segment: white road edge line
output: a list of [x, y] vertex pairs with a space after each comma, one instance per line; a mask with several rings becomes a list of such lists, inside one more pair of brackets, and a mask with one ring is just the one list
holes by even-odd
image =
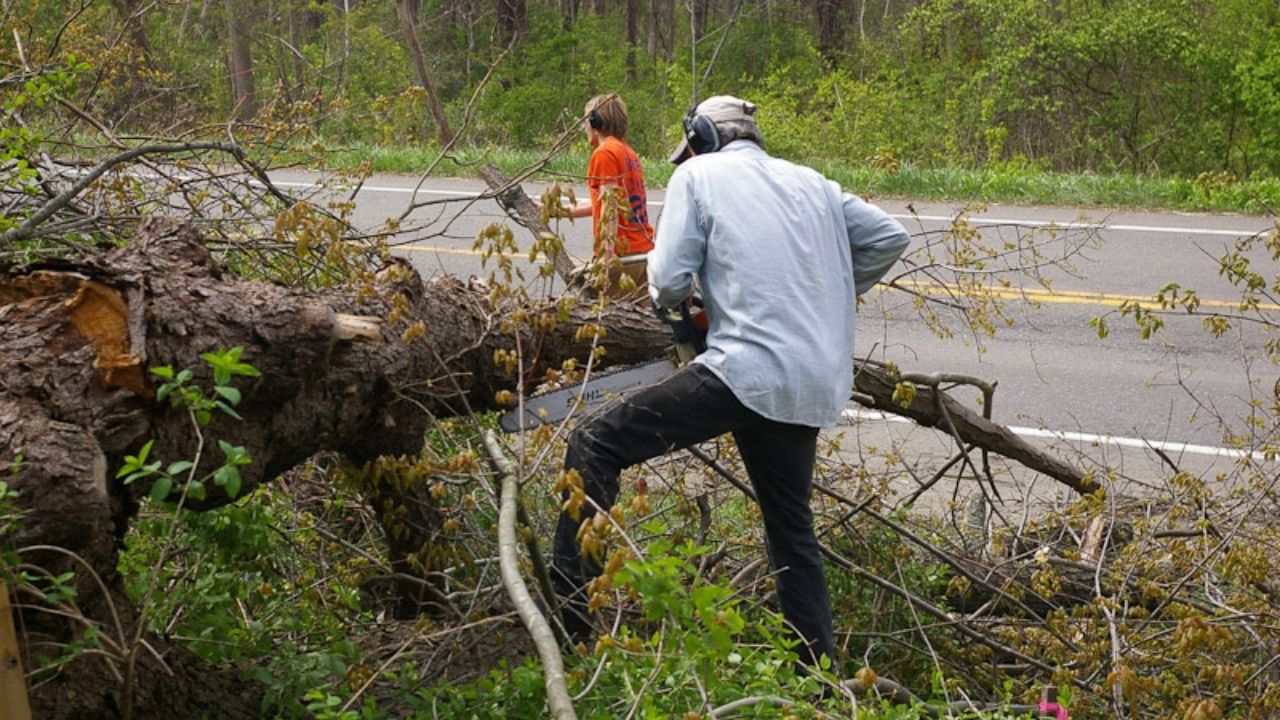
[[[1270, 232], [1269, 228], [1261, 231], [1228, 229], [1221, 229], [1073, 222], [1039, 221], [1034, 220], [970, 217], [968, 222], [977, 225], [1016, 225], [1036, 227], [1054, 227], [1064, 229], [1088, 229], [1171, 234], [1226, 236], [1234, 237], [1244, 237]], [[459, 197], [478, 197], [481, 193], [474, 191], [462, 191], [406, 188], [386, 186], [361, 186], [360, 191], [406, 194], [420, 194]], [[912, 220], [949, 223], [955, 218], [951, 216], [907, 214], [890, 214], [898, 220]], [[313, 188], [315, 184], [285, 181], [274, 181], [276, 185], [289, 188]], [[650, 201], [649, 205], [660, 207], [666, 204], [660, 201]]]
[[[1267, 462], [1264, 453], [1255, 451], [1250, 452], [1231, 448], [1175, 442], [1160, 441], [1109, 435], [1103, 435], [1017, 426], [1007, 426], [1014, 434], [1026, 437], [1053, 439], [1074, 442], [1094, 443], [1144, 449], [1153, 448], [1174, 454], [1187, 454], [1204, 455], [1237, 459], [1247, 456], [1258, 462]], [[882, 420], [888, 422], [914, 423], [908, 418], [880, 412], [860, 409], [847, 409], [841, 414], [846, 418], [853, 420]]]

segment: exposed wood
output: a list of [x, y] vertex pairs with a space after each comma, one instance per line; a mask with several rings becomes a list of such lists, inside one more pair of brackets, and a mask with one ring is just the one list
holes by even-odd
[[9, 599], [9, 588], [4, 581], [0, 579], [0, 720], [30, 720], [31, 714], [21, 655]]
[[1095, 516], [1087, 523], [1081, 540], [1080, 549], [1081, 560], [1087, 563], [1096, 564], [1102, 560], [1104, 535], [1107, 525], [1101, 516]]
[[338, 340], [343, 341], [349, 341], [358, 339], [373, 340], [380, 340], [381, 318], [335, 313], [336, 324], [335, 333]]

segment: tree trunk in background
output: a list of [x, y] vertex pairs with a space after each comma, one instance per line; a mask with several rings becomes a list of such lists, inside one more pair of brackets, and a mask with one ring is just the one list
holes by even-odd
[[659, 32], [658, 22], [659, 14], [659, 0], [651, 0], [647, 3], [646, 10], [646, 50], [647, 54], [651, 60], [657, 58], [657, 53], [661, 36]]
[[659, 36], [662, 40], [663, 57], [668, 62], [674, 61], [675, 38], [677, 30], [675, 0], [655, 0], [659, 5], [660, 11], [659, 16], [661, 24], [661, 32]]
[[559, 10], [562, 21], [562, 25], [566, 30], [572, 28], [576, 23], [580, 0], [558, 0]]
[[231, 116], [238, 120], [248, 120], [256, 116], [258, 110], [254, 85], [253, 65], [250, 47], [250, 15], [249, 0], [224, 0], [227, 28], [227, 62], [230, 79], [232, 106]]
[[292, 73], [292, 86], [289, 93], [290, 99], [298, 99], [304, 94], [307, 83], [307, 73], [306, 60], [302, 55], [302, 50], [305, 45], [313, 40], [322, 23], [323, 19], [319, 13], [311, 9], [310, 3], [297, 0], [290, 0], [288, 5], [289, 37], [289, 47], [283, 49], [288, 55]]
[[634, 83], [637, 79], [636, 56], [636, 50], [638, 43], [638, 30], [639, 0], [626, 0], [626, 19], [627, 49], [626, 62], [628, 79]]
[[525, 0], [496, 0], [497, 31], [496, 35], [499, 46], [508, 47], [518, 40], [527, 31], [527, 9]]
[[816, 13], [818, 28], [818, 47], [825, 60], [830, 64], [834, 63], [842, 46], [843, 30], [840, 23], [840, 4], [838, 0], [816, 0]]
[[150, 66], [152, 55], [151, 47], [142, 20], [142, 14], [146, 9], [139, 0], [113, 0], [112, 2], [121, 20], [123, 27], [133, 43], [141, 53], [143, 66]]
[[396, 0], [396, 9], [402, 37], [411, 58], [419, 84], [427, 94], [428, 109], [436, 123], [438, 134], [438, 138], [442, 145], [447, 145], [453, 142], [454, 136], [440, 100], [433, 78], [430, 73], [417, 31], [421, 6], [420, 0]]

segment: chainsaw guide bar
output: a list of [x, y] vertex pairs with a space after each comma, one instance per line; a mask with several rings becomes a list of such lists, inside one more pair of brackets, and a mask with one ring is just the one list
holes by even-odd
[[586, 383], [579, 383], [529, 397], [523, 400], [523, 414], [520, 408], [513, 409], [503, 414], [499, 420], [500, 427], [507, 432], [518, 432], [536, 427], [543, 424], [553, 424], [562, 421], [572, 413], [585, 411], [632, 390], [657, 383], [678, 370], [673, 360], [664, 359], [648, 363], [604, 372], [591, 375]]

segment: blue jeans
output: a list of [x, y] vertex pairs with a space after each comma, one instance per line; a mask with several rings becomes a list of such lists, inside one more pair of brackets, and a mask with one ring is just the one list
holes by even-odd
[[[823, 653], [835, 661], [831, 611], [820, 548], [814, 530], [810, 501], [818, 429], [768, 420], [744, 406], [715, 374], [698, 363], [692, 363], [661, 382], [615, 402], [577, 427], [570, 435], [564, 468], [577, 470], [583, 479], [585, 493], [603, 509], [612, 508], [619, 491], [619, 473], [628, 466], [732, 432], [753, 487], [763, 516], [768, 557], [776, 575], [776, 589], [784, 618], [797, 630], [808, 649], [801, 648], [800, 659], [808, 664]], [[575, 536], [580, 524], [594, 516], [594, 509], [586, 504], [577, 522], [563, 512], [558, 521], [554, 543], [556, 592], [570, 601], [570, 607], [583, 607], [583, 586], [602, 571], [598, 564], [582, 556]]]

